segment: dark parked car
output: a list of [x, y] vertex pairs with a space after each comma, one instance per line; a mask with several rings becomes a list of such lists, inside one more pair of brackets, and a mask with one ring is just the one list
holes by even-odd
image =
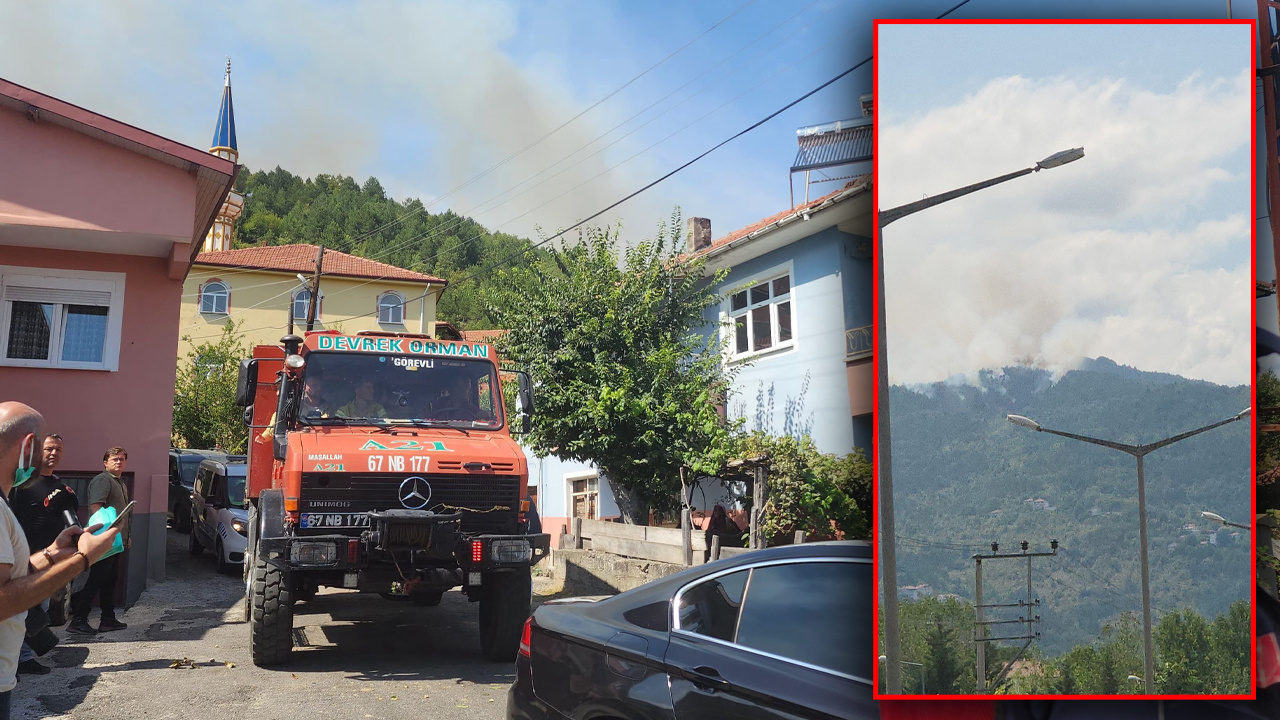
[[508, 719], [517, 720], [552, 718], [678, 719], [723, 718], [879, 718], [879, 710], [872, 696], [872, 570], [870, 545], [860, 542], [824, 542], [766, 549], [699, 566], [604, 600], [574, 599], [551, 601], [540, 606], [527, 622], [516, 664], [517, 678], [508, 695]]
[[175, 530], [188, 533], [191, 529], [191, 495], [197, 470], [201, 462], [206, 459], [213, 459], [225, 462], [228, 454], [221, 451], [171, 448], [169, 455], [169, 471], [168, 516]]

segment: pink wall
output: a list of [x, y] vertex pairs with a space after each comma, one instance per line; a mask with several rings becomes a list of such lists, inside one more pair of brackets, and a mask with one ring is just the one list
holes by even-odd
[[182, 280], [169, 280], [167, 259], [41, 249], [0, 245], [0, 264], [126, 273], [119, 368], [117, 372], [0, 366], [0, 400], [17, 400], [33, 406], [45, 416], [48, 430], [64, 436], [65, 454], [60, 468], [70, 471], [102, 471], [102, 453], [111, 446], [120, 445], [129, 451], [128, 470], [135, 474], [136, 513], [166, 512], [168, 460]]
[[180, 169], [47, 122], [33, 122], [23, 114], [0, 107], [0, 168], [0, 223], [69, 228], [94, 229], [191, 239], [195, 231], [196, 177]]

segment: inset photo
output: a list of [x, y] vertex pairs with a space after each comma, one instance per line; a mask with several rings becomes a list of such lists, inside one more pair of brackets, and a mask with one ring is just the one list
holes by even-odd
[[876, 66], [876, 179], [881, 297], [877, 347], [878, 695], [1251, 696], [1254, 570], [1253, 528], [1253, 204], [1254, 28], [1249, 21], [1144, 23], [918, 22], [877, 22]]

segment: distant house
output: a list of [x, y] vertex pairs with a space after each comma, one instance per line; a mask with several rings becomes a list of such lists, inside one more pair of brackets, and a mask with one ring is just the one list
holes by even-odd
[[939, 602], [944, 602], [951, 601], [962, 602], [967, 599], [963, 597], [952, 593], [945, 593], [934, 596]]
[[1053, 511], [1055, 508], [1048, 501], [1042, 498], [1030, 498], [1024, 501], [1025, 503], [1030, 505], [1034, 510]]
[[911, 601], [916, 601], [922, 598], [933, 596], [934, 592], [932, 588], [929, 584], [921, 584], [912, 586], [904, 586], [899, 588], [899, 596]]
[[1198, 534], [1199, 530], [1194, 523], [1189, 523], [1182, 525], [1181, 529], [1189, 532], [1194, 534]]

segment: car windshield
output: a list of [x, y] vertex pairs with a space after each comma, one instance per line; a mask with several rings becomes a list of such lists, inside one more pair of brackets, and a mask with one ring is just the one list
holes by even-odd
[[495, 366], [488, 361], [432, 357], [330, 352], [313, 352], [308, 355], [297, 416], [304, 422], [315, 424], [337, 423], [348, 424], [426, 423], [468, 428], [499, 428], [503, 420]]
[[243, 508], [245, 499], [246, 475], [242, 472], [229, 471], [227, 477], [227, 494], [228, 502], [232, 507]]
[[194, 480], [199, 466], [204, 457], [202, 456], [185, 456], [180, 459], [181, 478], [182, 484], [186, 487], [191, 489], [194, 485]]

